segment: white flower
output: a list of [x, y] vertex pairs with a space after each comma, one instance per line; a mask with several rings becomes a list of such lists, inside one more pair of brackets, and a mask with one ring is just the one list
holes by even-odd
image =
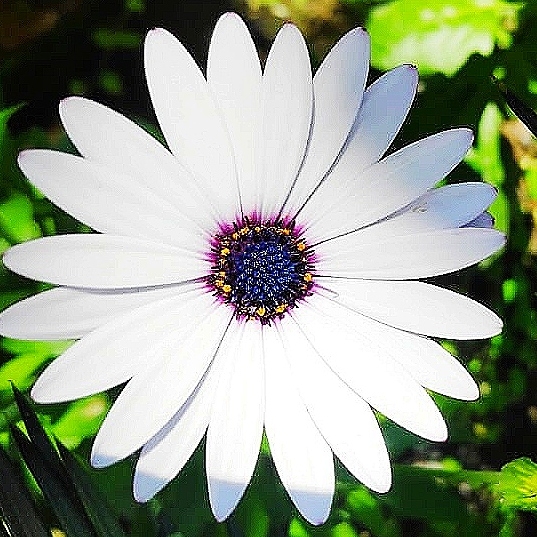
[[394, 139], [411, 105], [418, 81], [415, 68], [405, 65], [388, 72], [364, 91], [368, 71], [369, 38], [363, 29], [352, 30], [335, 45], [313, 77], [304, 38], [292, 23], [281, 27], [262, 70], [249, 32], [238, 15], [226, 14], [218, 21], [210, 45], [206, 79], [179, 41], [163, 29], [150, 30], [145, 43], [145, 69], [152, 101], [169, 150], [123, 116], [90, 100], [71, 96], [59, 105], [65, 129], [81, 156], [46, 150], [23, 151], [18, 163], [25, 174], [51, 201], [99, 233], [46, 237], [15, 246], [4, 254], [4, 264], [21, 275], [60, 286], [10, 306], [0, 317], [0, 329], [5, 336], [27, 339], [79, 339], [41, 374], [31, 393], [41, 403], [68, 401], [127, 383], [104, 421], [93, 445], [92, 465], [105, 467], [141, 449], [134, 476], [134, 496], [146, 502], [179, 472], [206, 433], [206, 470], [210, 503], [216, 519], [223, 520], [233, 511], [252, 477], [264, 429], [280, 479], [301, 514], [315, 525], [328, 517], [334, 490], [334, 453], [354, 476], [375, 491], [388, 491], [391, 481], [389, 457], [372, 407], [415, 434], [431, 440], [447, 439], [446, 424], [426, 389], [464, 400], [478, 398], [478, 387], [460, 363], [429, 337], [463, 339], [487, 338], [499, 333], [502, 325], [497, 315], [470, 299], [416, 279], [448, 273], [479, 262], [503, 246], [504, 236], [493, 228], [485, 210], [495, 197], [494, 188], [479, 182], [432, 188], [462, 160], [473, 138], [464, 127], [438, 133], [381, 158]]

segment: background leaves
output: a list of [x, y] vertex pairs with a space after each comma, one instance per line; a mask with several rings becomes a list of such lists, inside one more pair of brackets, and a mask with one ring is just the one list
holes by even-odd
[[[537, 534], [535, 513], [537, 486], [537, 306], [535, 298], [537, 271], [537, 141], [515, 115], [491, 77], [495, 77], [530, 109], [537, 109], [537, 2], [438, 0], [258, 0], [212, 3], [189, 1], [24, 0], [0, 4], [0, 252], [16, 243], [44, 235], [84, 231], [81, 225], [54, 207], [24, 179], [15, 162], [19, 151], [29, 146], [74, 151], [58, 123], [57, 102], [72, 93], [93, 98], [132, 117], [158, 136], [143, 77], [141, 43], [148, 27], [165, 26], [182, 40], [204, 66], [208, 40], [217, 17], [226, 10], [239, 10], [246, 18], [263, 57], [282, 22], [293, 19], [306, 34], [314, 65], [347, 29], [363, 24], [372, 35], [372, 81], [383, 71], [405, 61], [419, 65], [420, 88], [408, 120], [390, 151], [441, 129], [465, 125], [474, 128], [475, 143], [464, 162], [450, 175], [447, 182], [483, 180], [495, 185], [499, 195], [491, 209], [497, 227], [509, 233], [509, 241], [502, 253], [476, 267], [438, 279], [437, 283], [463, 292], [493, 308], [505, 320], [504, 332], [490, 341], [443, 343], [472, 373], [480, 385], [481, 399], [471, 404], [435, 396], [450, 425], [450, 439], [444, 445], [425, 442], [380, 417], [394, 465], [394, 488], [386, 495], [373, 494], [338, 466], [337, 492], [330, 520], [321, 528], [310, 527], [298, 514], [282, 489], [265, 445], [254, 478], [240, 506], [226, 524], [215, 524], [209, 510], [204, 476], [203, 445], [196, 452], [182, 474], [145, 506], [134, 503], [131, 490], [133, 457], [99, 472], [86, 467], [91, 441], [117, 391], [62, 405], [25, 407], [23, 421], [9, 382], [26, 392], [44, 366], [71, 343], [28, 342], [5, 339], [0, 341], [0, 514], [0, 534], [39, 536], [53, 529], [72, 535], [187, 536], [397, 537], [514, 536]], [[16, 276], [0, 266], [0, 308], [43, 289], [42, 285]], [[60, 442], [44, 455], [34, 434], [39, 423]]]

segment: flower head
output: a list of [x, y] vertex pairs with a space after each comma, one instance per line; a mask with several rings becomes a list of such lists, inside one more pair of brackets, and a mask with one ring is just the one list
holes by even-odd
[[375, 491], [387, 491], [392, 483], [389, 458], [373, 408], [418, 435], [435, 441], [447, 438], [446, 424], [426, 389], [468, 401], [478, 396], [477, 385], [459, 362], [430, 337], [462, 339], [487, 338], [502, 330], [498, 316], [473, 300], [417, 279], [448, 273], [479, 262], [503, 246], [504, 236], [493, 228], [486, 211], [497, 193], [485, 183], [466, 183], [433, 188], [459, 163], [472, 143], [472, 133], [463, 127], [435, 134], [385, 156], [411, 105], [417, 85], [417, 70], [406, 64], [387, 73], [365, 89], [369, 59], [369, 35], [356, 28], [340, 39], [312, 77], [306, 45], [297, 27], [287, 23], [277, 34], [263, 70], [250, 35], [240, 17], [228, 13], [218, 21], [211, 40], [205, 77], [182, 45], [164, 29], [150, 30], [145, 43], [145, 69], [151, 98], [169, 150], [123, 116], [93, 101], [73, 96], [59, 104], [63, 125], [81, 156], [46, 150], [23, 151], [18, 161], [27, 178], [54, 203], [98, 232], [46, 237], [15, 246], [4, 254], [4, 264], [17, 273], [58, 286], [13, 305], [0, 316], [0, 332], [16, 339], [78, 339], [42, 373], [32, 390], [34, 400], [45, 403], [72, 400], [126, 383], [103, 423], [93, 445], [92, 465], [103, 468], [141, 449], [134, 476], [134, 496], [142, 502], [150, 498], [179, 473], [205, 434], [209, 499], [216, 519], [225, 519], [237, 505], [253, 474], [264, 430], [280, 478], [295, 505], [310, 522], [322, 523], [328, 515], [334, 491], [334, 455], [362, 482]]

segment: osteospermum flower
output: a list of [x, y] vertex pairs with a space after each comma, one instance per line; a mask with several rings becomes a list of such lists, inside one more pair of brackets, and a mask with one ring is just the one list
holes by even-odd
[[414, 433], [430, 440], [446, 440], [446, 424], [426, 389], [468, 401], [479, 396], [475, 382], [456, 359], [429, 337], [462, 339], [487, 338], [501, 331], [501, 320], [476, 301], [416, 279], [448, 273], [479, 262], [503, 246], [504, 236], [493, 228], [486, 209], [495, 197], [494, 188], [478, 182], [432, 188], [461, 161], [473, 141], [469, 129], [459, 128], [432, 135], [384, 157], [411, 105], [417, 85], [417, 70], [406, 64], [387, 73], [364, 90], [368, 71], [369, 37], [362, 28], [351, 30], [330, 51], [312, 79], [308, 50], [297, 27], [287, 23], [277, 34], [263, 70], [250, 35], [240, 17], [228, 13], [218, 21], [210, 43], [206, 78], [180, 43], [164, 29], [150, 30], [145, 43], [145, 68], [151, 99], [169, 150], [123, 116], [93, 101], [72, 96], [59, 105], [63, 125], [81, 156], [46, 150], [23, 151], [18, 161], [24, 173], [52, 202], [98, 232], [46, 237], [15, 246], [4, 254], [4, 264], [19, 274], [59, 286], [11, 306], [0, 317], [1, 333], [23, 339], [79, 339], [41, 374], [31, 394], [41, 404], [71, 400], [127, 383], [102, 424], [93, 446], [92, 465], [108, 466], [141, 448], [134, 475], [134, 496], [146, 502], [181, 470], [204, 435], [209, 500], [216, 519], [223, 520], [234, 510], [252, 477], [264, 429], [278, 474], [290, 497], [306, 519], [319, 524], [327, 518], [334, 491], [334, 455], [363, 483], [377, 492], [390, 489], [391, 464], [373, 408]]

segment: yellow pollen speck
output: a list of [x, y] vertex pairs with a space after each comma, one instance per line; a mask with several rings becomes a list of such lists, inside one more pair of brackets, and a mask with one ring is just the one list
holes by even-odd
[[261, 307], [257, 308], [256, 313], [261, 317], [265, 315], [266, 311], [265, 307], [263, 306], [259, 306]]
[[221, 277], [225, 277], [226, 276], [226, 272], [225, 271], [221, 271], [217, 274]]
[[277, 306], [276, 305], [275, 312], [278, 313], [284, 313], [287, 308], [287, 304], [281, 304]]
[[240, 234], [242, 235], [246, 235], [249, 231], [249, 227], [246, 226], [240, 229]]
[[287, 228], [283, 228], [281, 231], [281, 233], [285, 235], [289, 235], [290, 234], [290, 230]]
[[307, 282], [311, 282], [312, 280], [312, 274], [307, 272], [307, 273], [304, 274], [304, 280]]
[[227, 284], [225, 284], [224, 286], [223, 284], [222, 291], [225, 293], [229, 293], [231, 290], [231, 285]]
[[261, 231], [261, 227], [257, 226], [254, 228], [254, 229], [256, 233], [259, 233]]
[[296, 246], [299, 252], [300, 251], [304, 251], [306, 248], [306, 246], [304, 242], [298, 242]]
[[225, 256], [229, 255], [230, 251], [230, 249], [226, 247], [225, 247], [220, 251], [220, 255]]
[[239, 234], [236, 232], [235, 231], [232, 235], [232, 239], [235, 240], [237, 240], [239, 238]]
[[224, 280], [219, 279], [215, 281], [215, 286], [218, 287], [222, 287], [224, 282], [222, 281]]

